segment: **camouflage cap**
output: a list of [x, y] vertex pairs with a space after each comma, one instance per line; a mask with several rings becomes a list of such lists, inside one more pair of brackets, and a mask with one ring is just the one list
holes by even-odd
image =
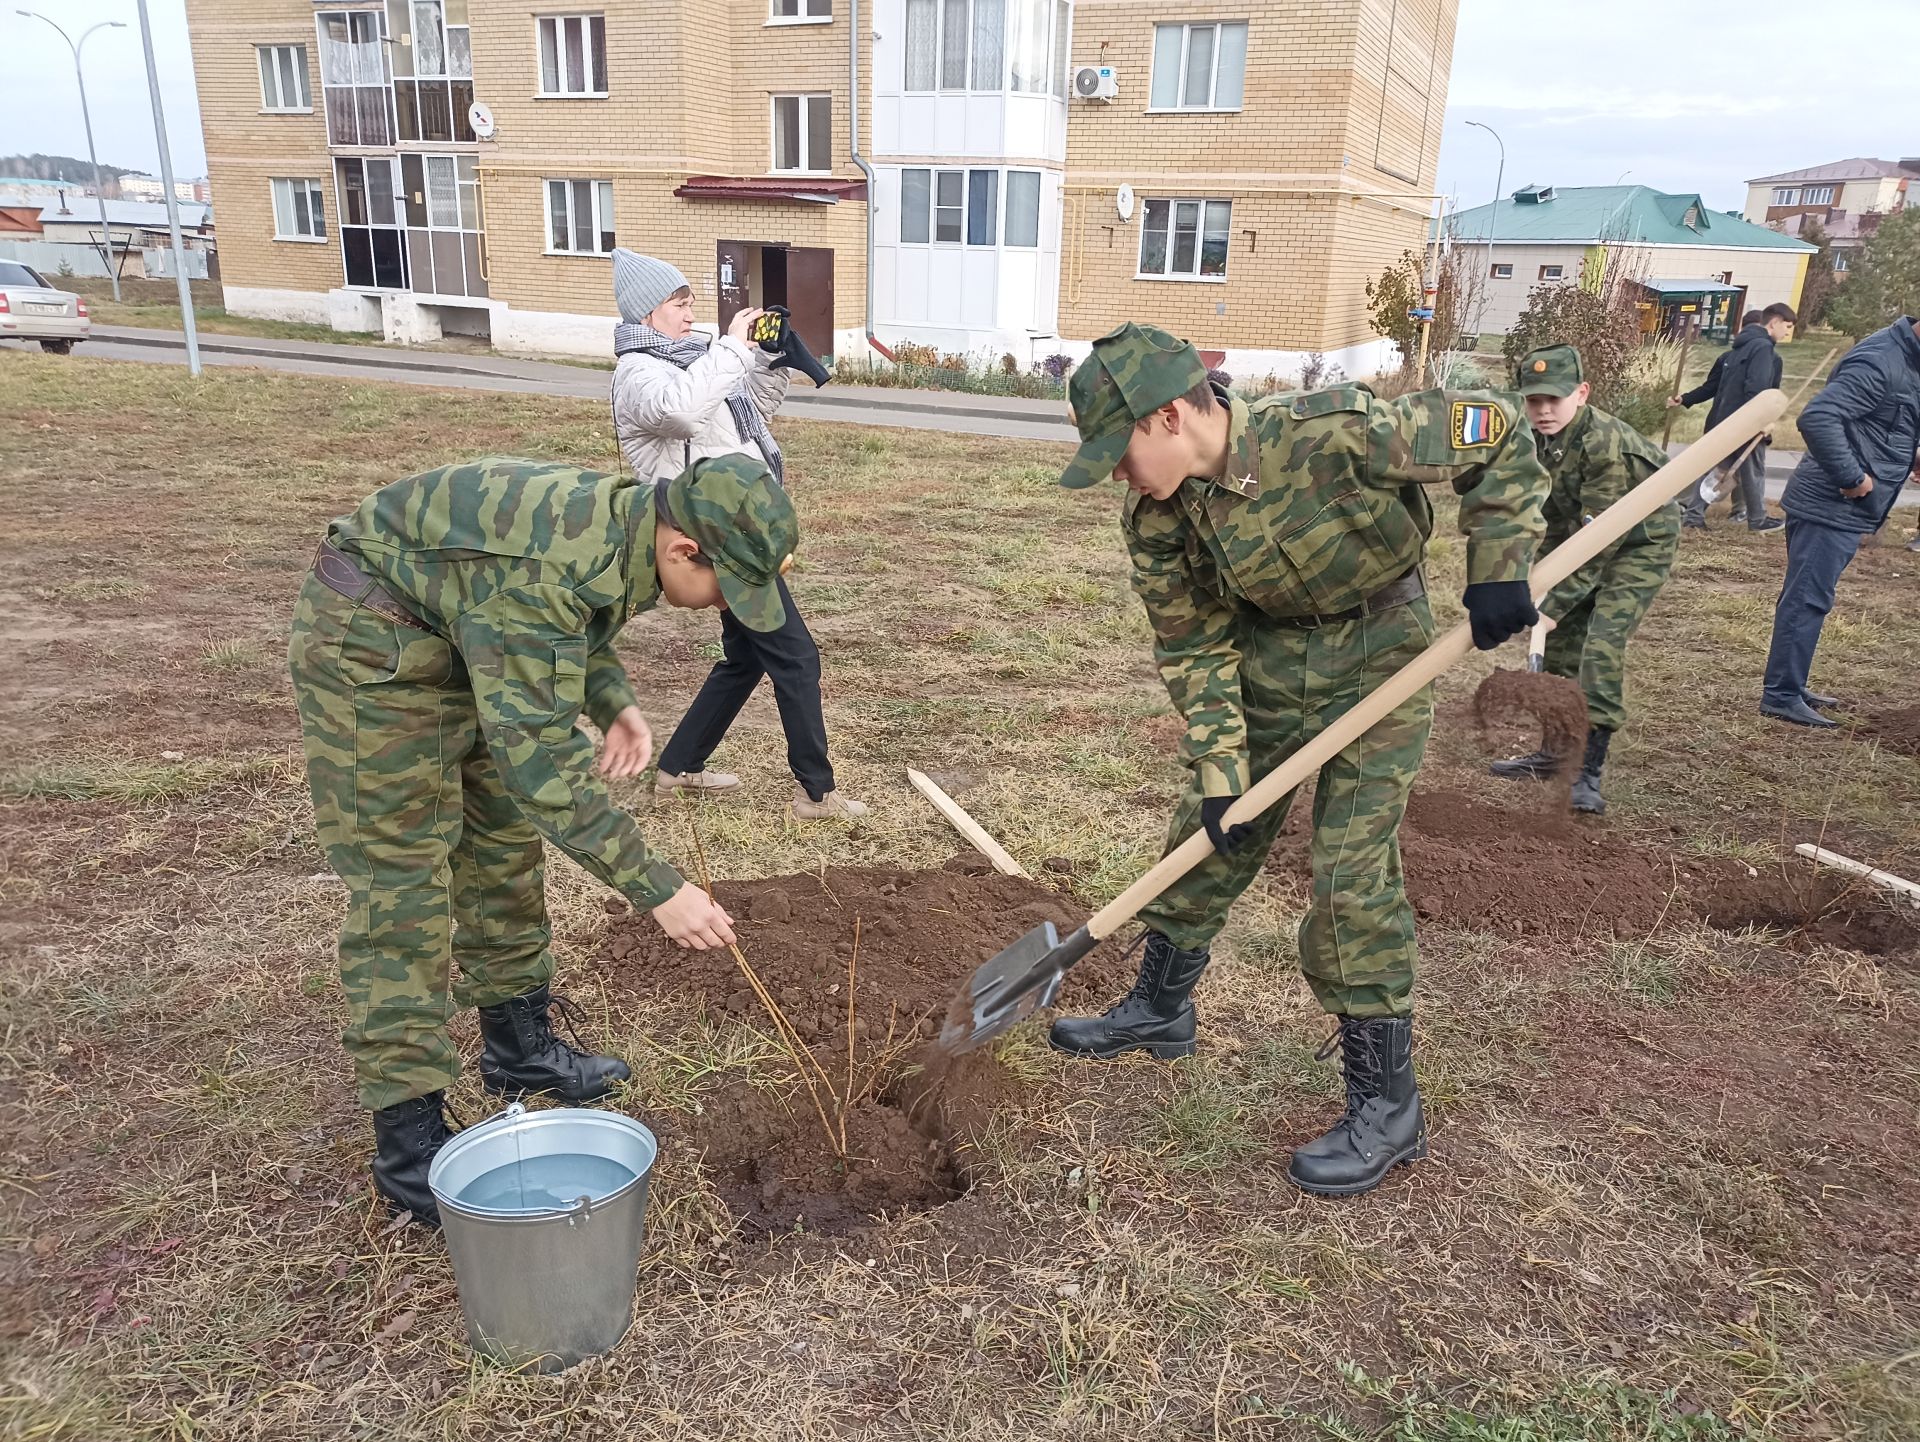
[[761, 633], [784, 625], [785, 613], [776, 582], [791, 566], [798, 539], [797, 519], [790, 499], [762, 463], [741, 453], [699, 460], [668, 482], [664, 490], [667, 512], [661, 519], [698, 542], [703, 555], [713, 563], [720, 589], [730, 611], [748, 628]]
[[1516, 367], [1515, 387], [1522, 396], [1540, 396], [1558, 398], [1569, 396], [1583, 382], [1582, 363], [1577, 349], [1568, 343], [1537, 348], [1521, 357]]
[[1193, 346], [1157, 328], [1129, 322], [1094, 342], [1091, 354], [1075, 368], [1069, 384], [1070, 413], [1082, 440], [1077, 452], [1060, 477], [1061, 486], [1083, 489], [1107, 478], [1125, 454], [1134, 424], [1207, 380], [1207, 371]]

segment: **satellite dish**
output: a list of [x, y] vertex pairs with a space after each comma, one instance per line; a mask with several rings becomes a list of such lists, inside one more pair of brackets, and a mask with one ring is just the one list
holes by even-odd
[[489, 106], [476, 100], [470, 106], [468, 112], [468, 120], [470, 127], [477, 138], [481, 140], [491, 140], [496, 132], [495, 120]]
[[1130, 220], [1134, 210], [1135, 199], [1132, 187], [1123, 183], [1118, 189], [1116, 197], [1116, 206], [1119, 217], [1122, 221]]

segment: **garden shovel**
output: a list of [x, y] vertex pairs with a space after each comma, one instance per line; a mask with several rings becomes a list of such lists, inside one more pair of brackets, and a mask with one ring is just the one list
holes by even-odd
[[[974, 1049], [1055, 1000], [1066, 972], [1214, 850], [1203, 829], [1190, 836], [1075, 931], [1062, 939], [1052, 923], [1042, 923], [978, 968], [950, 1003], [941, 1031], [940, 1048], [953, 1055]], [[1539, 561], [1529, 580], [1535, 601], [1691, 485], [1750, 439], [1770, 427], [1789, 402], [1777, 388], [1756, 396]], [[1334, 723], [1253, 785], [1222, 818], [1224, 828], [1253, 820], [1290, 793], [1368, 729], [1459, 661], [1473, 649], [1470, 627], [1463, 621], [1431, 644]], [[1544, 654], [1544, 631], [1536, 627], [1529, 649]]]
[[1526, 668], [1528, 672], [1537, 674], [1544, 671], [1544, 650], [1547, 634], [1552, 624], [1543, 612], [1539, 620], [1531, 630]]

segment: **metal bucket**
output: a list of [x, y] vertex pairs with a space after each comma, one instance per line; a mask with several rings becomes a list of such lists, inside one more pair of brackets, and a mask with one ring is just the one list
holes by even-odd
[[658, 1142], [647, 1128], [619, 1113], [588, 1109], [528, 1111], [516, 1102], [497, 1115], [456, 1134], [436, 1155], [429, 1172], [473, 1349], [512, 1367], [542, 1372], [560, 1370], [613, 1348], [631, 1325], [636, 1270], [645, 1235], [644, 1212]]

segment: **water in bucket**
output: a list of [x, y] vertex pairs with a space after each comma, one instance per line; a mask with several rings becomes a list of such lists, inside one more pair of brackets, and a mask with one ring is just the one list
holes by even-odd
[[571, 1208], [582, 1196], [598, 1201], [630, 1183], [636, 1175], [631, 1169], [607, 1157], [581, 1154], [561, 1154], [509, 1161], [478, 1176], [460, 1190], [456, 1200], [466, 1207], [489, 1211], [528, 1211]]

